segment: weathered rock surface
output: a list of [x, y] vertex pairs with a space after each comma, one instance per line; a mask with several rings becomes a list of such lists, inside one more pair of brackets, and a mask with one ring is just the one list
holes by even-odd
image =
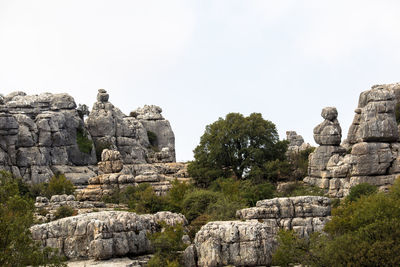
[[151, 145], [158, 150], [153, 153], [148, 153], [148, 161], [153, 162], [176, 162], [175, 153], [175, 137], [169, 122], [168, 120], [165, 120], [161, 114], [162, 110], [160, 107], [153, 105], [146, 105], [142, 108], [140, 108], [133, 112], [133, 114], [142, 124], [146, 130], [146, 131], [154, 133], [157, 137]]
[[[151, 157], [151, 162], [175, 162], [175, 139], [169, 122], [161, 116], [161, 108], [154, 106], [148, 106], [133, 113], [138, 117], [125, 116], [121, 111], [108, 101], [109, 96], [104, 89], [100, 89], [97, 98], [98, 101], [94, 104], [86, 122], [88, 129], [94, 140], [96, 147], [114, 149], [119, 151], [125, 164], [147, 163]], [[148, 137], [147, 131], [152, 131], [157, 137], [157, 144], [150, 144]], [[158, 150], [167, 152], [155, 157], [151, 145], [155, 146]]]
[[[106, 148], [117, 150], [122, 155], [118, 160], [110, 161], [106, 160], [104, 164], [99, 166], [104, 173], [117, 172], [122, 168], [122, 162], [129, 164], [142, 163], [175, 162], [175, 145], [174, 134], [168, 121], [161, 116], [161, 108], [154, 106], [147, 106], [137, 111], [137, 117], [127, 116], [109, 102], [109, 96], [105, 89], [99, 89], [97, 100], [90, 114], [86, 105], [77, 106], [73, 98], [67, 94], [57, 94], [45, 93], [37, 95], [27, 95], [23, 92], [14, 92], [0, 98], [0, 168], [11, 172], [16, 176], [23, 177], [25, 181], [36, 183], [46, 181], [57, 172], [65, 173], [66, 177], [78, 185], [87, 184], [89, 178], [97, 175], [96, 158], [96, 149], [99, 153]], [[93, 139], [94, 145], [89, 153], [81, 152], [76, 138], [83, 135], [89, 140]], [[153, 132], [156, 137], [154, 145], [149, 143], [147, 131]], [[86, 123], [82, 120], [88, 115]], [[114, 165], [109, 165], [112, 161]]]
[[50, 200], [45, 197], [37, 197], [36, 199], [35, 206], [36, 210], [35, 215], [36, 220], [42, 222], [47, 222], [55, 220], [55, 214], [58, 208], [62, 206], [66, 206], [72, 208], [78, 214], [92, 212], [96, 210], [103, 210], [107, 209], [105, 203], [101, 202], [91, 201], [86, 201], [80, 202], [76, 200], [74, 195], [69, 195], [63, 194], [65, 195], [53, 195]]
[[316, 143], [320, 145], [333, 145], [331, 146], [339, 145], [341, 141], [342, 134], [340, 125], [337, 119], [338, 113], [335, 107], [327, 107], [322, 110], [321, 115], [325, 120], [320, 124], [314, 128], [314, 138]]
[[118, 211], [104, 211], [68, 217], [49, 223], [31, 226], [31, 231], [34, 240], [40, 241], [42, 245], [58, 249], [61, 255], [65, 256], [69, 259], [109, 259], [115, 257], [121, 257], [129, 255], [137, 255], [150, 254], [152, 250], [151, 245], [147, 237], [147, 233], [153, 233], [161, 230], [159, 223], [163, 221], [174, 224], [178, 223], [187, 224], [186, 220], [183, 215], [169, 212], [160, 212], [154, 215], [138, 215], [134, 213]]
[[286, 140], [289, 141], [287, 153], [297, 153], [301, 151], [305, 150], [311, 147], [311, 145], [307, 143], [305, 143], [303, 138], [302, 136], [297, 134], [296, 131], [287, 131], [286, 134]]
[[[54, 174], [53, 167], [70, 165], [73, 166], [86, 166], [96, 163], [94, 147], [90, 153], [84, 153], [80, 151], [77, 142], [77, 131], [80, 129], [85, 130], [83, 119], [78, 115], [75, 102], [73, 98], [67, 94], [55, 94], [45, 93], [38, 95], [33, 95], [29, 96], [22, 92], [14, 92], [4, 97], [2, 105], [0, 107], [0, 169], [4, 169], [10, 171], [16, 176], [23, 177], [25, 181], [38, 182], [46, 181]], [[86, 132], [88, 140], [91, 136]], [[92, 171], [88, 168], [87, 172]]]
[[342, 146], [338, 146], [336, 142], [333, 147], [326, 146], [326, 142], [320, 142], [321, 146], [316, 149], [314, 153], [310, 155], [308, 176], [304, 180], [305, 182], [326, 189], [331, 196], [338, 197], [343, 197], [347, 195], [351, 187], [363, 182], [367, 182], [376, 185], [382, 190], [386, 190], [393, 181], [396, 174], [400, 174], [399, 147], [399, 133], [395, 115], [395, 106], [400, 103], [400, 84], [390, 84], [373, 86], [370, 90], [361, 93], [353, 122], [349, 130], [347, 139], [344, 141]]
[[91, 201], [101, 201], [104, 197], [112, 195], [113, 191], [117, 190], [121, 190], [129, 186], [137, 186], [141, 183], [149, 183], [158, 195], [164, 195], [171, 187], [171, 181], [178, 179], [182, 181], [188, 181], [187, 164], [183, 163], [163, 163], [143, 164], [123, 165], [118, 151], [107, 150], [103, 150], [102, 157], [102, 161], [98, 163], [101, 174], [89, 179], [89, 185], [78, 193], [78, 199], [82, 201], [90, 200]]
[[237, 217], [243, 220], [257, 219], [259, 221], [267, 222], [271, 225], [273, 225], [287, 229], [294, 229], [301, 237], [308, 237], [312, 232], [321, 231], [323, 227], [330, 218], [331, 212], [330, 199], [325, 197], [313, 196], [298, 196], [300, 197], [278, 198], [258, 201], [255, 207], [244, 209], [237, 211]]
[[301, 196], [303, 197], [283, 198], [278, 198], [258, 201], [256, 207], [244, 209], [237, 211], [237, 217], [242, 221], [223, 221], [211, 222], [202, 227], [196, 235], [193, 244], [186, 249], [184, 253], [184, 258], [185, 266], [197, 267], [208, 266], [206, 267], [231, 265], [236, 266], [270, 266], [272, 254], [277, 245], [276, 239], [276, 235], [279, 229], [293, 229], [302, 236], [308, 236], [315, 231], [322, 231], [323, 227], [330, 217], [331, 210], [329, 198], [314, 196]]

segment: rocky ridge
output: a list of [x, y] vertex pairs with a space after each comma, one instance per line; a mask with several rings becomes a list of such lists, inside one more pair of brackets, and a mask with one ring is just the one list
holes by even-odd
[[[57, 94], [45, 93], [37, 95], [27, 95], [23, 92], [14, 92], [6, 96], [0, 96], [0, 169], [10, 171], [17, 177], [21, 177], [32, 184], [46, 181], [56, 173], [62, 173], [76, 185], [84, 185], [88, 183], [89, 178], [94, 177], [98, 174], [96, 152], [101, 153], [102, 149], [109, 148], [120, 151], [122, 163], [129, 164], [170, 163], [175, 161], [175, 145], [174, 134], [168, 121], [161, 116], [162, 109], [156, 106], [146, 106], [133, 112], [136, 117], [124, 115], [119, 109], [109, 102], [109, 96], [106, 90], [100, 89], [90, 114], [85, 104], [77, 106], [73, 98], [67, 94]], [[89, 151], [82, 152], [78, 143], [78, 138], [93, 140], [93, 144]], [[153, 134], [152, 145], [149, 140], [149, 132]], [[84, 115], [89, 115], [85, 122]]]
[[184, 253], [184, 258], [185, 266], [196, 267], [206, 267], [233, 265], [236, 266], [270, 266], [273, 252], [277, 245], [276, 239], [276, 235], [279, 229], [293, 229], [302, 236], [307, 236], [315, 231], [321, 231], [325, 223], [329, 220], [331, 211], [330, 198], [314, 196], [300, 196], [302, 197], [282, 198], [278, 198], [258, 201], [255, 207], [237, 211], [237, 216], [241, 221], [223, 221], [211, 222], [202, 227], [196, 235], [193, 244], [188, 247]]
[[165, 163], [143, 164], [136, 164], [124, 166], [122, 162], [120, 152], [106, 149], [102, 153], [102, 161], [98, 162], [99, 170], [99, 175], [89, 179], [89, 185], [78, 193], [77, 198], [81, 201], [101, 201], [104, 197], [109, 196], [116, 190], [122, 190], [128, 186], [137, 186], [141, 183], [149, 183], [153, 188], [157, 195], [164, 195], [171, 187], [171, 182], [175, 179], [187, 181], [189, 180], [186, 168], [186, 164], [182, 163]]
[[382, 190], [386, 190], [400, 173], [399, 134], [398, 126], [396, 121], [395, 108], [400, 102], [400, 84], [375, 85], [369, 90], [361, 93], [353, 122], [349, 130], [347, 139], [340, 146], [341, 132], [338, 121], [328, 119], [337, 117], [337, 112], [331, 108], [325, 108], [322, 113], [325, 121], [314, 129], [314, 139], [320, 146], [310, 155], [308, 176], [303, 180], [307, 183], [326, 189], [332, 197], [343, 197], [347, 195], [351, 187], [364, 182], [378, 186]]

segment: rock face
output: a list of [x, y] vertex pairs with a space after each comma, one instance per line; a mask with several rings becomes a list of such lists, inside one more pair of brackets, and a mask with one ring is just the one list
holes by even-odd
[[[88, 139], [92, 139], [90, 135], [85, 129], [85, 125], [82, 119], [78, 114], [75, 103], [73, 98], [67, 94], [53, 94], [47, 93], [29, 96], [22, 92], [14, 92], [4, 97], [0, 109], [0, 169], [4, 169], [10, 171], [16, 176], [23, 177], [25, 181], [38, 182], [45, 181], [55, 173], [58, 169], [64, 166], [70, 166], [70, 172], [74, 173], [73, 167], [84, 166], [84, 172], [88, 173], [93, 172], [93, 169], [86, 166], [96, 163], [95, 152], [93, 147], [90, 153], [81, 152], [77, 143], [77, 134], [80, 130]], [[72, 180], [75, 178], [66, 176]]]
[[[149, 106], [132, 113], [137, 117], [127, 116], [112, 104], [108, 101], [109, 96], [104, 89], [100, 89], [97, 97], [97, 101], [93, 106], [86, 123], [89, 131], [93, 138], [96, 147], [101, 148], [115, 149], [119, 151], [125, 164], [132, 164], [152, 162], [175, 162], [175, 139], [169, 122], [161, 117], [161, 108], [154, 106]], [[156, 135], [157, 144], [150, 144], [148, 136], [148, 130]], [[161, 151], [165, 152], [155, 157], [151, 145]]]
[[287, 131], [286, 134], [286, 140], [289, 141], [287, 153], [289, 154], [292, 153], [297, 153], [301, 151], [305, 150], [311, 147], [310, 144], [304, 142], [304, 140], [302, 136], [297, 134], [296, 131]]
[[58, 249], [61, 255], [65, 256], [69, 259], [109, 259], [115, 257], [121, 257], [131, 255], [138, 255], [149, 254], [152, 250], [147, 234], [162, 230], [159, 224], [162, 220], [169, 224], [174, 225], [178, 223], [184, 224], [188, 223], [183, 215], [169, 212], [160, 212], [154, 215], [138, 215], [134, 213], [118, 211], [103, 211], [69, 217], [48, 223], [32, 226], [31, 231], [34, 240], [40, 241], [42, 245]]
[[229, 221], [211, 222], [202, 227], [201, 230], [197, 233], [193, 244], [186, 249], [184, 253], [185, 266], [200, 267], [207, 267], [231, 265], [238, 266], [270, 266], [271, 262], [272, 254], [277, 245], [276, 239], [276, 235], [279, 229], [284, 228], [294, 230], [302, 236], [307, 236], [315, 231], [321, 231], [326, 222], [329, 220], [331, 211], [329, 198], [309, 196], [304, 197], [280, 198], [258, 201], [255, 207], [237, 211], [237, 217], [242, 221]]
[[[87, 184], [89, 178], [97, 175], [96, 158], [96, 151], [100, 154], [103, 149], [108, 148], [117, 150], [121, 155], [120, 161], [127, 164], [140, 164], [161, 162], [166, 163], [175, 162], [175, 143], [174, 136], [169, 122], [161, 116], [161, 108], [154, 106], [147, 106], [137, 111], [137, 117], [127, 116], [109, 102], [109, 96], [105, 89], [99, 89], [97, 100], [90, 114], [86, 105], [77, 106], [73, 98], [67, 94], [55, 94], [45, 93], [38, 95], [27, 95], [23, 92], [14, 92], [6, 96], [0, 96], [0, 168], [11, 172], [18, 177], [23, 177], [25, 181], [35, 183], [47, 181], [51, 177], [58, 172], [64, 173], [68, 179], [79, 185]], [[82, 152], [78, 144], [80, 139], [93, 140], [94, 144], [89, 152]], [[115, 172], [122, 164], [109, 166], [110, 161], [105, 160], [105, 165], [100, 166], [103, 170]], [[155, 136], [154, 144], [149, 143], [148, 131], [152, 132]], [[89, 114], [86, 122], [82, 119]]]
[[[400, 101], [400, 84], [375, 85], [369, 90], [361, 93], [353, 122], [349, 129], [348, 136], [341, 146], [338, 146], [340, 127], [333, 122], [331, 128], [327, 131], [320, 128], [328, 119], [314, 129], [315, 140], [321, 145], [309, 157], [309, 172], [304, 181], [310, 184], [326, 189], [332, 197], [343, 197], [347, 195], [351, 187], [363, 182], [367, 182], [378, 186], [381, 190], [385, 190], [392, 183], [400, 172], [399, 159], [399, 133], [395, 113], [395, 107]], [[324, 109], [323, 114], [333, 114], [329, 117], [337, 117], [337, 112]]]
[[78, 199], [82, 201], [99, 201], [107, 196], [111, 196], [114, 190], [122, 190], [128, 186], [137, 186], [141, 183], [147, 183], [151, 184], [156, 193], [159, 195], [165, 194], [171, 187], [171, 181], [177, 179], [186, 181], [188, 176], [185, 163], [163, 163], [143, 164], [123, 165], [119, 151], [104, 149], [102, 155], [102, 161], [98, 163], [100, 174], [89, 179], [89, 185], [78, 193]]
[[148, 153], [148, 157], [151, 162], [176, 162], [175, 153], [175, 137], [168, 120], [165, 120], [161, 114], [162, 110], [160, 107], [153, 105], [146, 105], [142, 108], [140, 108], [133, 112], [133, 114], [142, 124], [147, 131], [155, 134], [156, 138], [154, 140], [150, 140], [150, 145], [155, 149], [154, 153]]

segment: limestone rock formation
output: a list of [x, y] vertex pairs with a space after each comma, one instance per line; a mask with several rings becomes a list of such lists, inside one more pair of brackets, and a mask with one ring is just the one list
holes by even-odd
[[161, 114], [162, 110], [160, 107], [153, 105], [146, 105], [142, 108], [140, 108], [133, 112], [132, 113], [142, 124], [148, 133], [154, 133], [156, 137], [155, 140], [149, 140], [151, 144], [150, 145], [158, 151], [149, 154], [149, 160], [152, 162], [176, 162], [175, 153], [175, 137], [169, 122], [168, 120], [165, 120]]
[[[77, 106], [73, 98], [67, 94], [57, 94], [45, 93], [38, 95], [28, 95], [20, 91], [11, 93], [6, 96], [0, 96], [0, 169], [9, 171], [18, 177], [23, 177], [26, 182], [37, 183], [46, 181], [56, 173], [61, 172], [76, 185], [86, 185], [89, 178], [96, 176], [98, 171], [96, 165], [97, 161], [96, 152], [98, 157], [104, 149], [115, 149], [121, 154], [120, 161], [115, 161], [113, 166], [108, 165], [111, 161], [107, 161], [99, 167], [107, 172], [118, 172], [122, 167], [122, 163], [128, 164], [165, 163], [175, 162], [175, 146], [174, 134], [168, 121], [161, 116], [161, 108], [154, 106], [147, 106], [137, 111], [137, 117], [127, 116], [109, 102], [109, 96], [106, 90], [100, 89], [97, 96], [97, 100], [90, 113], [86, 105]], [[149, 141], [148, 136], [150, 131], [155, 135], [152, 145]], [[90, 139], [94, 144], [90, 150]], [[82, 141], [86, 147], [82, 149]], [[88, 117], [84, 123], [84, 116]]]
[[[385, 190], [388, 186], [394, 182], [395, 178], [400, 172], [399, 149], [400, 145], [399, 140], [399, 132], [396, 120], [395, 112], [395, 108], [400, 102], [400, 84], [390, 84], [386, 85], [378, 85], [374, 86], [369, 90], [361, 93], [353, 122], [349, 130], [347, 139], [343, 142], [342, 146], [338, 146], [337, 141], [337, 134], [333, 134], [335, 141], [335, 146], [328, 147], [326, 140], [318, 143], [321, 144], [310, 157], [309, 164], [309, 172], [304, 181], [310, 184], [318, 186], [327, 190], [330, 195], [336, 197], [342, 197], [347, 195], [351, 187], [363, 182], [367, 182], [378, 186], [381, 190]], [[316, 141], [321, 139], [317, 136]]]
[[105, 211], [79, 215], [65, 218], [45, 224], [35, 225], [31, 227], [32, 236], [34, 240], [40, 241], [42, 245], [58, 249], [61, 255], [65, 256], [69, 259], [86, 259], [90, 258], [103, 260], [118, 257], [147, 254], [151, 253], [152, 249], [150, 242], [147, 237], [147, 233], [153, 233], [161, 230], [159, 223], [162, 221], [173, 224], [179, 223], [184, 224], [188, 223], [183, 215], [169, 212], [160, 212], [154, 215], [138, 215], [134, 213], [119, 211]]
[[78, 199], [82, 201], [101, 201], [104, 197], [112, 195], [113, 191], [118, 190], [122, 190], [128, 186], [136, 186], [142, 183], [149, 183], [158, 195], [163, 195], [172, 187], [170, 182], [175, 179], [188, 180], [187, 167], [186, 163], [163, 163], [143, 164], [123, 165], [121, 159], [119, 152], [111, 150], [105, 149], [102, 154], [102, 160], [98, 163], [101, 174], [98, 175], [89, 179], [89, 185], [78, 193]]
[[301, 151], [303, 151], [311, 147], [311, 145], [307, 143], [305, 143], [303, 138], [302, 136], [297, 134], [296, 131], [287, 131], [286, 134], [286, 140], [289, 141], [287, 152], [288, 153], [297, 153]]
[[[96, 163], [94, 147], [90, 153], [81, 152], [77, 143], [77, 134], [80, 130], [89, 139], [91, 139], [90, 134], [85, 131], [85, 126], [76, 109], [76, 105], [73, 98], [67, 94], [55, 94], [45, 93], [38, 95], [27, 95], [22, 92], [14, 92], [4, 97], [0, 106], [0, 169], [4, 169], [10, 171], [16, 176], [23, 177], [25, 181], [38, 182], [46, 181], [56, 172], [58, 167], [67, 166], [86, 166]], [[91, 168], [86, 168], [86, 172], [92, 172]]]
[[255, 207], [237, 211], [237, 216], [241, 221], [223, 221], [211, 222], [202, 227], [195, 237], [193, 244], [186, 249], [184, 253], [185, 266], [196, 267], [208, 266], [207, 267], [232, 265], [237, 266], [270, 266], [272, 254], [277, 245], [276, 238], [277, 231], [282, 228], [294, 230], [302, 236], [308, 236], [315, 231], [322, 231], [324, 225], [330, 218], [331, 207], [330, 206], [330, 198], [314, 196], [301, 196], [303, 197], [283, 198], [278, 198], [258, 201]]
[[237, 217], [243, 220], [257, 219], [259, 221], [267, 222], [271, 225], [275, 225], [277, 227], [282, 227], [286, 229], [294, 229], [301, 237], [308, 237], [313, 232], [318, 231], [322, 231], [323, 227], [330, 218], [331, 210], [331, 202], [329, 198], [316, 196], [298, 196], [300, 197], [281, 198], [277, 198], [258, 201], [255, 207], [244, 209], [237, 211]]
[[340, 145], [342, 136], [341, 129], [340, 125], [337, 119], [338, 113], [335, 107], [327, 107], [322, 110], [321, 115], [325, 120], [320, 124], [314, 128], [314, 138], [316, 143], [320, 145]]

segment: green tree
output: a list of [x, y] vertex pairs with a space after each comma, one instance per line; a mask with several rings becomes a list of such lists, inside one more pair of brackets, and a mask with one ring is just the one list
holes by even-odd
[[246, 117], [238, 113], [228, 113], [224, 119], [220, 118], [215, 122], [207, 126], [205, 132], [201, 138], [200, 143], [194, 150], [194, 156], [195, 160], [189, 164], [188, 169], [189, 173], [195, 180], [198, 185], [206, 187], [214, 180], [219, 177], [234, 177], [237, 179], [244, 179], [251, 178], [252, 171], [257, 170], [257, 177], [265, 175], [263, 178], [268, 179], [267, 175], [265, 163], [270, 161], [281, 160], [285, 160], [285, 153], [287, 149], [287, 141], [280, 141], [275, 125], [271, 122], [262, 118], [261, 114], [257, 113], [253, 113]]
[[29, 228], [33, 223], [33, 217], [34, 205], [32, 200], [21, 194], [17, 180], [12, 177], [12, 175], [0, 170], [0, 266], [25, 266], [29, 265], [36, 266], [65, 266], [62, 262], [61, 258], [56, 255], [53, 250], [49, 248], [41, 249], [38, 244], [33, 241], [31, 235]]

